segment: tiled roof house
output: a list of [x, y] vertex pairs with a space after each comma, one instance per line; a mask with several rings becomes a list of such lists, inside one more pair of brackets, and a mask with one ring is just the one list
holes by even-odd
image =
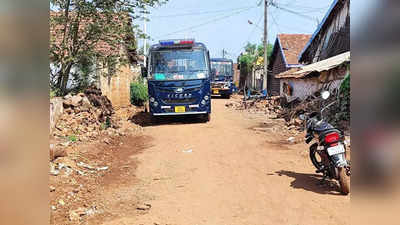
[[[296, 50], [297, 59], [287, 63], [290, 69], [282, 72], [278, 74], [274, 73], [275, 77], [280, 79], [281, 88], [280, 95], [292, 96], [290, 97], [303, 99], [322, 89], [326, 90], [335, 91], [340, 85], [342, 80], [348, 72], [348, 65], [350, 61], [350, 0], [334, 0], [331, 6], [328, 10], [324, 18], [314, 33], [305, 44], [304, 48], [300, 51]], [[299, 66], [291, 65], [291, 63], [297, 63]], [[280, 68], [272, 68], [278, 72]]]
[[305, 34], [278, 34], [276, 39], [271, 57], [269, 63], [268, 68], [269, 72], [268, 81], [268, 92], [273, 95], [280, 95], [280, 80], [276, 78], [277, 74], [287, 71], [292, 68], [300, 67], [301, 65], [298, 61], [298, 57], [301, 52], [306, 44], [310, 40], [311, 35]]

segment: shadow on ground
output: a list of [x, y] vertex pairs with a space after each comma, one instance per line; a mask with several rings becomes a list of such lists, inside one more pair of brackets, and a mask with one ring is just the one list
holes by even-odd
[[282, 176], [284, 175], [296, 179], [291, 182], [291, 187], [297, 189], [302, 189], [307, 191], [311, 191], [320, 194], [321, 194], [341, 195], [339, 186], [337, 182], [327, 180], [322, 183], [321, 184], [322, 177], [321, 175], [315, 174], [298, 173], [290, 171], [283, 170], [275, 172], [278, 176]]
[[131, 117], [130, 120], [134, 123], [139, 125], [143, 127], [157, 126], [166, 125], [173, 125], [188, 124], [203, 123], [205, 122], [201, 115], [188, 115], [172, 116], [152, 117], [150, 113], [143, 112], [139, 112]]
[[210, 97], [213, 99], [231, 99], [224, 96], [214, 96], [214, 95]]

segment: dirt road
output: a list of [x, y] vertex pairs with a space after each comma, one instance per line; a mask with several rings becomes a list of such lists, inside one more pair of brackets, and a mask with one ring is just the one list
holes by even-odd
[[128, 189], [138, 194], [136, 201], [149, 207], [141, 213], [126, 212], [118, 218], [102, 223], [106, 225], [126, 224], [141, 225], [244, 225], [285, 224], [292, 225], [349, 224], [350, 197], [340, 195], [336, 185], [319, 185], [320, 176], [316, 175], [306, 155], [306, 145], [302, 144], [291, 145], [285, 142], [286, 137], [278, 131], [266, 130], [259, 132], [251, 128], [259, 126], [261, 121], [270, 126], [271, 121], [266, 121], [264, 116], [230, 110], [224, 106], [228, 100], [216, 98], [213, 102], [213, 110], [211, 123], [183, 123], [179, 120], [172, 123], [154, 125], [146, 127], [144, 133], [151, 143], [142, 153], [132, 156], [138, 164], [136, 171], [137, 182]]

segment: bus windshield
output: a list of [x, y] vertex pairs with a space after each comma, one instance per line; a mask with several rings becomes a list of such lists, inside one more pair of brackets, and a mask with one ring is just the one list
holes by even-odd
[[166, 50], [164, 51], [156, 51], [151, 53], [151, 59], [152, 77], [149, 79], [162, 80], [179, 80], [198, 79], [202, 79], [208, 77], [208, 69], [206, 61], [206, 56], [204, 50]]
[[223, 76], [232, 76], [232, 63], [230, 62], [220, 62], [212, 61], [211, 64], [211, 68], [214, 72], [215, 69], [215, 75], [216, 77]]

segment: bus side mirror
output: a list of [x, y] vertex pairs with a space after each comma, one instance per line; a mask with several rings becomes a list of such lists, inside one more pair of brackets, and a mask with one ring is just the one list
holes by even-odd
[[146, 67], [142, 65], [141, 68], [141, 73], [142, 77], [147, 77], [148, 76], [148, 72]]

